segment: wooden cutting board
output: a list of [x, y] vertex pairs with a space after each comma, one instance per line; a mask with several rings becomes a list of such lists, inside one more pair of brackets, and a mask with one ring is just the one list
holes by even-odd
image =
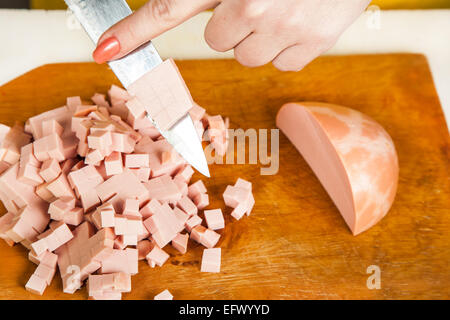
[[[280, 168], [276, 175], [260, 176], [261, 165], [211, 165], [212, 178], [205, 179], [212, 202], [209, 208], [222, 208], [226, 215], [226, 226], [219, 244], [222, 249], [222, 270], [220, 274], [199, 273], [202, 247], [190, 241], [188, 254], [182, 255], [169, 248], [170, 258], [162, 268], [151, 269], [144, 261], [139, 265], [140, 273], [133, 277], [133, 292], [123, 297], [129, 299], [152, 299], [154, 295], [167, 288], [179, 299], [416, 299], [421, 298], [450, 299], [450, 148], [448, 132], [426, 59], [420, 55], [399, 54], [331, 57], [319, 58], [300, 73], [281, 73], [270, 66], [254, 69], [245, 68], [230, 60], [216, 61], [179, 61], [178, 64], [195, 100], [212, 114], [220, 114], [231, 118], [231, 128], [275, 129], [275, 116], [281, 105], [287, 102], [308, 100], [340, 104], [362, 111], [381, 123], [391, 135], [396, 145], [400, 163], [400, 181], [395, 203], [385, 218], [373, 228], [354, 238], [334, 205], [305, 162], [284, 135], [280, 134]], [[87, 100], [95, 92], [105, 92], [111, 84], [119, 82], [107, 67], [88, 63], [46, 65], [30, 72], [0, 88], [0, 122], [10, 125], [46, 110], [63, 105], [67, 96], [80, 95]], [[73, 295], [63, 294], [61, 281], [58, 276], [42, 297], [30, 294], [23, 287], [36, 266], [27, 260], [27, 251], [19, 245], [11, 248], [0, 240], [0, 299], [71, 299], [88, 298], [85, 288]], [[227, 184], [233, 184], [238, 177], [252, 181], [256, 204], [251, 216], [236, 222], [229, 217], [230, 209], [225, 207], [221, 196]], [[366, 283], [369, 276], [366, 271], [370, 265], [380, 266], [381, 274], [381, 289], [368, 289]]]

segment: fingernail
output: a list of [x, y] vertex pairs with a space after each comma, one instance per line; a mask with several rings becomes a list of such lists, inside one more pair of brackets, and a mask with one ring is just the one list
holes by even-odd
[[101, 64], [106, 62], [110, 60], [116, 55], [120, 52], [120, 44], [116, 37], [110, 37], [101, 42], [97, 47], [93, 53], [93, 59], [94, 59], [96, 63]]

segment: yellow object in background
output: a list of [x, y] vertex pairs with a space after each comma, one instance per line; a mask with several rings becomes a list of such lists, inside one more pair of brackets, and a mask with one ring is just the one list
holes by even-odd
[[382, 9], [431, 9], [446, 8], [450, 8], [450, 0], [375, 0], [370, 4], [374, 5], [378, 5]]
[[[376, 5], [383, 9], [422, 9], [445, 8], [450, 8], [450, 0], [374, 0], [371, 5]], [[33, 9], [63, 9], [67, 8], [63, 0], [30, 0], [30, 7]], [[131, 8], [134, 10], [138, 8], [144, 4], [148, 0], [127, 0]]]

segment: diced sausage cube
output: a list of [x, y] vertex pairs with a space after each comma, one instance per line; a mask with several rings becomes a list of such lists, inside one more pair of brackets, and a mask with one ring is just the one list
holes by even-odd
[[77, 226], [83, 222], [84, 218], [84, 213], [82, 208], [76, 207], [77, 208], [72, 208], [70, 211], [65, 213], [63, 219], [64, 223], [75, 226]]
[[194, 173], [194, 171], [190, 165], [188, 165], [180, 171], [176, 176], [180, 176], [185, 181], [183, 182], [188, 182], [191, 178]]
[[139, 212], [139, 201], [136, 199], [126, 199], [124, 205], [123, 211], [123, 215], [128, 216], [137, 217], [141, 217], [140, 213]]
[[201, 271], [202, 272], [209, 272], [216, 273], [220, 272], [221, 260], [221, 248], [214, 248], [210, 249], [204, 249], [202, 258]]
[[66, 176], [64, 173], [60, 173], [60, 175], [54, 180], [48, 184], [46, 188], [57, 198], [62, 197], [70, 197], [75, 198], [74, 192], [70, 186]]
[[193, 228], [192, 229], [190, 233], [190, 238], [195, 241], [199, 243], [201, 243], [203, 236], [204, 238], [204, 233], [205, 233], [207, 229], [201, 225], [198, 225]]
[[73, 115], [77, 117], [84, 117], [97, 110], [97, 106], [95, 105], [79, 105], [75, 107], [75, 109]]
[[214, 230], [222, 229], [225, 227], [225, 223], [223, 215], [221, 209], [215, 209], [213, 210], [205, 210], [204, 212], [204, 216], [209, 229]]
[[161, 267], [167, 260], [170, 256], [163, 250], [159, 247], [155, 245], [151, 251], [150, 251], [146, 257], [146, 258], [150, 265], [151, 265], [151, 261], [152, 262]]
[[81, 96], [74, 96], [72, 97], [67, 97], [66, 102], [66, 104], [69, 109], [70, 110], [74, 111], [77, 106], [82, 105], [82, 101], [80, 97]]
[[194, 215], [186, 221], [185, 226], [186, 230], [191, 233], [192, 229], [201, 224], [202, 220], [198, 215]]
[[99, 130], [97, 131], [91, 132], [89, 136], [87, 138], [89, 148], [93, 149], [97, 149], [104, 150], [108, 148], [112, 145], [112, 139], [111, 132], [107, 130]]
[[155, 214], [161, 208], [161, 204], [158, 200], [154, 199], [150, 200], [145, 206], [141, 208], [140, 213], [142, 215], [143, 219], [146, 219], [151, 216]]
[[115, 104], [122, 102], [128, 101], [131, 97], [129, 93], [125, 90], [115, 85], [112, 85], [108, 91], [108, 96], [109, 96], [112, 103]]
[[106, 157], [104, 162], [105, 164], [106, 174], [109, 176], [120, 174], [123, 172], [123, 168], [122, 157], [121, 153], [116, 151], [113, 151], [110, 155]]
[[250, 191], [252, 190], [252, 183], [240, 178], [238, 178], [235, 184], [235, 187], [238, 187], [243, 188]]
[[126, 154], [125, 157], [125, 167], [129, 168], [133, 168], [148, 167], [149, 165], [149, 155], [147, 154]]
[[142, 167], [140, 168], [132, 168], [130, 169], [141, 182], [148, 182], [150, 178], [151, 174], [151, 169], [148, 167]]
[[38, 295], [42, 295], [44, 292], [47, 286], [46, 280], [41, 278], [34, 274], [33, 274], [28, 281], [25, 286], [26, 290], [30, 292]]
[[125, 133], [113, 132], [111, 133], [112, 137], [112, 150], [115, 151], [125, 153], [129, 153], [133, 152], [136, 142], [136, 141], [127, 134]]
[[187, 252], [187, 248], [189, 236], [188, 234], [178, 234], [172, 241], [172, 246], [181, 253], [184, 254]]
[[36, 269], [34, 273], [34, 275], [35, 275], [44, 280], [45, 280], [47, 285], [50, 285], [52, 280], [54, 276], [56, 271], [56, 267], [54, 268], [48, 266], [42, 263], [40, 263], [38, 267]]
[[190, 216], [196, 215], [198, 213], [198, 209], [196, 205], [192, 201], [189, 197], [185, 196], [184, 196], [178, 201], [177, 206], [185, 212]]
[[177, 207], [176, 206], [173, 210], [173, 212], [178, 220], [179, 220], [182, 225], [185, 226], [186, 223], [189, 219], [190, 218], [189, 215], [182, 210]]
[[61, 168], [57, 160], [56, 160], [52, 158], [45, 161], [43, 163], [40, 169], [39, 173], [42, 178], [47, 182], [51, 182], [52, 180], [56, 179], [61, 172]]
[[199, 180], [189, 186], [188, 189], [188, 194], [189, 198], [193, 199], [196, 195], [207, 192], [207, 190], [204, 184], [201, 180]]
[[105, 156], [106, 155], [102, 154], [102, 151], [98, 149], [90, 149], [87, 153], [85, 157], [85, 163], [89, 165], [91, 165], [98, 166]]
[[154, 297], [154, 300], [173, 300], [173, 297], [171, 293], [166, 289], [167, 290], [165, 290]]
[[55, 133], [59, 135], [60, 136], [63, 134], [64, 130], [64, 128], [54, 119], [50, 119], [42, 122], [42, 130], [43, 136], [47, 136], [53, 133]]
[[193, 199], [194, 204], [196, 205], [198, 209], [203, 209], [209, 205], [209, 196], [205, 193], [199, 193], [201, 194], [197, 194]]
[[206, 229], [201, 238], [201, 239], [200, 243], [206, 247], [208, 248], [212, 248], [216, 245], [220, 238], [220, 234], [217, 233], [212, 230], [208, 229]]
[[148, 240], [141, 240], [143, 241], [139, 241], [137, 245], [138, 252], [138, 256], [139, 260], [145, 260], [147, 255], [148, 255], [153, 248], [154, 245]]
[[116, 235], [123, 235], [127, 233], [127, 221], [126, 217], [118, 215], [115, 216], [114, 225], [114, 231]]
[[91, 97], [91, 99], [97, 106], [102, 107], [108, 107], [110, 106], [107, 100], [106, 101], [106, 97], [104, 94], [96, 93]]
[[49, 267], [50, 268], [55, 269], [57, 264], [58, 258], [58, 256], [52, 252], [46, 251], [41, 255], [40, 259], [40, 263], [45, 265]]

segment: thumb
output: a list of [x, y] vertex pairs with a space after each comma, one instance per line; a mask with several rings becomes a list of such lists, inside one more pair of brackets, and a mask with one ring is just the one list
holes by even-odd
[[145, 43], [149, 41], [170, 29], [180, 24], [195, 15], [207, 9], [213, 8], [219, 4], [221, 0], [150, 0], [138, 10], [109, 28], [100, 38], [98, 42], [97, 47], [93, 53], [93, 58], [97, 63], [101, 63], [120, 58]]

